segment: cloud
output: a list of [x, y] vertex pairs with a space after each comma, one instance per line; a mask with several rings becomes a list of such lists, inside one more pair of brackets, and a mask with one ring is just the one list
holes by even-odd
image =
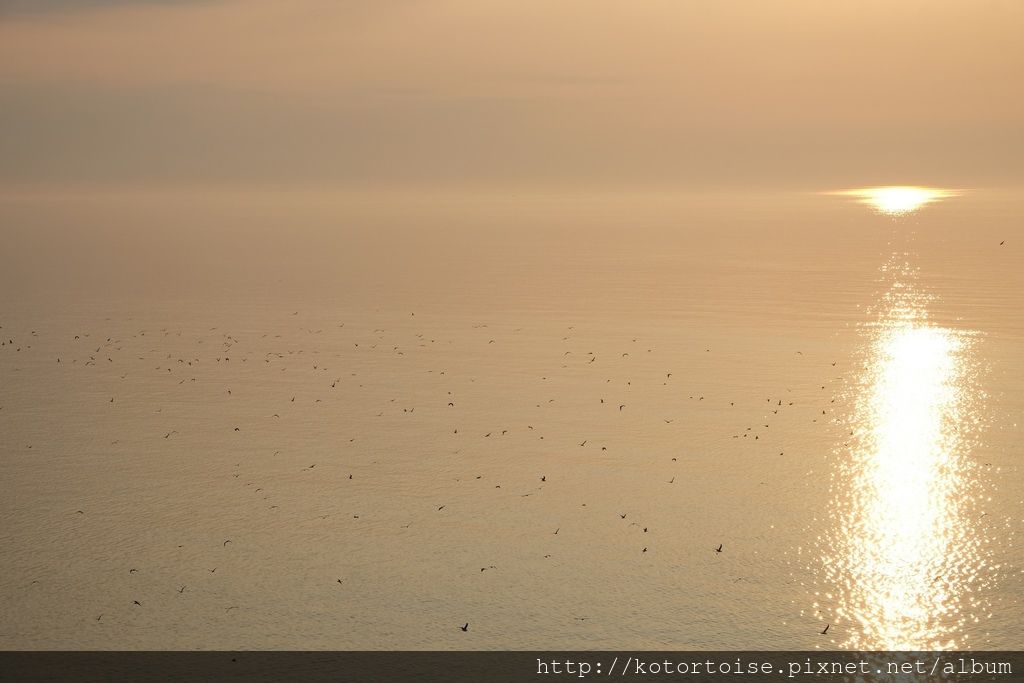
[[183, 5], [214, 0], [0, 0], [0, 18], [7, 16], [25, 16], [72, 12], [86, 12], [93, 9], [135, 5]]
[[938, 0], [866, 0], [855, 8], [812, 0], [724, 0], [720, 2], [576, 0], [338, 2], [334, 0], [220, 0], [216, 2], [89, 3], [98, 10], [56, 20], [0, 22], [0, 182], [59, 180], [63, 182], [147, 182], [536, 183], [776, 182], [823, 184], [825, 175], [878, 183], [880, 174], [910, 176], [917, 182], [957, 185], [1019, 173], [1024, 96], [1014, 85], [1024, 68], [1016, 27], [1024, 21], [1024, 4], [986, 5]]

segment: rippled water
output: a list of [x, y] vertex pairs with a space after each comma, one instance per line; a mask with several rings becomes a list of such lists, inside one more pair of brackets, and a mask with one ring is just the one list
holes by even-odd
[[980, 621], [1000, 567], [992, 566], [991, 535], [983, 524], [985, 486], [982, 466], [970, 457], [983, 435], [987, 415], [977, 376], [976, 332], [941, 327], [928, 321], [927, 301], [915, 285], [915, 273], [905, 264], [888, 270], [892, 288], [880, 303], [878, 320], [865, 326], [865, 367], [859, 381], [851, 389], [854, 408], [848, 438], [836, 451], [842, 462], [833, 474], [834, 504], [838, 513], [838, 527], [824, 557], [828, 590], [835, 592], [836, 618], [850, 624], [840, 645], [863, 650], [894, 650], [967, 648], [967, 621]]
[[1024, 381], [1024, 318], [1019, 196], [975, 191], [944, 195], [907, 210], [912, 194], [884, 195], [892, 212], [875, 211], [847, 196], [814, 194], [678, 197], [84, 197], [3, 201], [4, 248], [0, 260], [0, 451], [3, 467], [0, 645], [4, 647], [164, 648], [1014, 648], [1022, 616], [1020, 422]]

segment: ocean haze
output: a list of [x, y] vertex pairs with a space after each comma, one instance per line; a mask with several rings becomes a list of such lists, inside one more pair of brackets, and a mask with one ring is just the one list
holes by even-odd
[[872, 0], [851, 5], [800, 0], [513, 1], [151, 0], [0, 1], [0, 458], [6, 490], [0, 501], [0, 649], [844, 649], [851, 650], [1016, 649], [1022, 619], [1021, 448], [1024, 324], [1022, 265], [1024, 3], [995, 0]]
[[[918, 644], [1010, 649], [1020, 616], [1019, 445], [1022, 270], [1013, 227], [1021, 202], [1011, 195], [954, 197], [899, 217], [881, 215], [851, 198], [805, 193], [786, 195], [396, 198], [257, 197], [245, 202], [163, 196], [5, 202], [2, 283], [0, 430], [5, 469], [2, 641], [10, 648], [801, 648], [891, 644], [901, 634]], [[925, 433], [920, 458], [951, 458], [951, 485], [964, 495], [948, 512], [924, 565], [898, 571], [943, 571], [945, 607], [892, 633], [878, 628], [871, 601], [844, 586], [850, 576], [869, 577], [865, 551], [843, 535], [851, 516], [872, 509], [871, 452], [848, 435], [878, 429], [863, 413], [880, 366], [874, 329], [890, 329], [890, 291], [912, 291], [926, 330], [973, 341], [956, 352], [957, 422], [969, 434], [955, 450], [936, 452]], [[875, 539], [889, 537], [876, 518], [863, 518]]]
[[718, 189], [849, 187], [874, 183], [952, 186], [1020, 186], [1022, 97], [1014, 86], [1024, 58], [1015, 30], [1024, 20], [1020, 4], [999, 2], [869, 2], [846, 8], [803, 0], [767, 4], [754, 2], [546, 3], [403, 2], [369, 3], [229, 1], [213, 2], [117, 2], [82, 10], [0, 15], [0, 181], [11, 187], [65, 186], [90, 187], [269, 185], [394, 189], [526, 188], [535, 192], [689, 187]]

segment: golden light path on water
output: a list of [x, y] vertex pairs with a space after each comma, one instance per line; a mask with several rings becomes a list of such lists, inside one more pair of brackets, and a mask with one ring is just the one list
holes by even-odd
[[970, 453], [981, 422], [982, 395], [976, 387], [973, 354], [976, 335], [936, 325], [928, 319], [928, 297], [917, 288], [915, 273], [909, 265], [896, 260], [883, 270], [890, 285], [878, 308], [876, 320], [864, 327], [865, 351], [862, 374], [856, 384], [847, 442], [839, 448], [840, 464], [833, 475], [833, 530], [820, 539], [827, 591], [819, 592], [819, 606], [828, 605], [834, 619], [833, 646], [866, 650], [924, 650], [966, 648], [965, 624], [980, 619], [982, 590], [992, 575], [986, 565], [986, 541], [975, 522], [979, 513], [974, 509], [979, 493]]

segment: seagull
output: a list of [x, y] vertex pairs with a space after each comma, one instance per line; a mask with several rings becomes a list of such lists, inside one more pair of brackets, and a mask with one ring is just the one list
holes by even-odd
[[468, 630], [469, 625], [468, 622], [467, 623], [460, 627], [460, 628], [463, 632], [467, 632]]
[[830, 624], [828, 624], [821, 632], [822, 635], [828, 634], [827, 633], [830, 627]]
[[140, 602], [137, 600], [133, 600], [133, 604], [138, 606], [142, 606]]
[[715, 549], [716, 553], [721, 553], [723, 550], [723, 544], [721, 544]]

